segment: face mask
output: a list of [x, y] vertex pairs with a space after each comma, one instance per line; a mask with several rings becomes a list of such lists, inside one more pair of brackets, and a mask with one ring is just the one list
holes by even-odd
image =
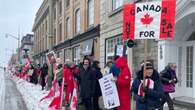
[[85, 70], [90, 66], [88, 64], [84, 64], [83, 66]]

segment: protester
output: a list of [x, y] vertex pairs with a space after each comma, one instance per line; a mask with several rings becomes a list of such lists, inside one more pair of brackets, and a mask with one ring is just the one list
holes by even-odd
[[40, 64], [37, 64], [35, 68], [34, 69], [33, 77], [34, 79], [34, 83], [37, 84], [39, 80], [39, 76], [41, 72], [41, 69]]
[[120, 69], [120, 73], [118, 77], [114, 77], [117, 78], [113, 80], [117, 83], [116, 84], [119, 97], [120, 105], [117, 109], [118, 110], [130, 110], [130, 96], [129, 92], [130, 90], [130, 86], [131, 74], [128, 66], [127, 61], [125, 57], [119, 57], [115, 62], [116, 67]]
[[169, 109], [170, 110], [174, 110], [173, 102], [169, 94], [170, 93], [174, 93], [175, 91], [175, 84], [178, 82], [176, 74], [176, 65], [175, 63], [171, 63], [167, 65], [164, 70], [160, 73], [161, 77], [161, 80], [163, 84], [163, 88], [166, 96], [166, 101], [168, 105]]
[[93, 99], [94, 109], [95, 110], [100, 110], [99, 103], [99, 97], [102, 96], [101, 87], [100, 89], [99, 81], [98, 80], [103, 77], [102, 76], [100, 65], [100, 62], [98, 61], [94, 61], [92, 65], [92, 68], [95, 69], [96, 80], [95, 85], [95, 91]]
[[144, 65], [143, 63], [142, 65], [142, 69], [137, 73], [137, 77], [135, 78], [133, 83], [132, 86], [132, 91], [134, 92], [136, 101], [136, 110], [163, 110], [164, 99], [165, 97], [163, 90], [163, 89], [158, 72], [154, 69], [153, 64], [151, 62], [147, 62], [146, 64], [145, 79], [144, 83], [143, 83]]
[[105, 69], [104, 67], [103, 75], [109, 74], [110, 72], [110, 68], [112, 67], [113, 63], [112, 61], [108, 61], [106, 64]]
[[96, 72], [92, 69], [90, 59], [86, 58], [83, 59], [83, 64], [81, 68], [79, 70], [79, 79], [81, 91], [80, 96], [82, 100], [82, 101], [84, 104], [86, 110], [94, 110], [93, 102], [92, 102], [95, 90], [95, 86], [96, 76], [94, 72]]
[[46, 80], [45, 79], [48, 73], [48, 67], [47, 63], [44, 63], [42, 68], [41, 69], [41, 83], [42, 89], [43, 91], [46, 84]]
[[57, 80], [59, 86], [61, 86], [63, 75], [63, 70], [62, 66], [63, 68], [62, 64], [58, 64], [57, 67], [56, 71], [55, 72], [56, 76], [56, 80]]

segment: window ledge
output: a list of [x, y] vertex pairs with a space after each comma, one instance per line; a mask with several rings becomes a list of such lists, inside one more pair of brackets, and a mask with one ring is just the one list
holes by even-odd
[[120, 7], [114, 10], [111, 11], [113, 12], [110, 12], [109, 17], [111, 17], [121, 12], [123, 8], [124, 7]]

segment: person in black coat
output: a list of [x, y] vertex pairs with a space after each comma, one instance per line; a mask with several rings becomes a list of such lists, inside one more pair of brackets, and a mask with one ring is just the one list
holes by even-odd
[[98, 80], [101, 78], [102, 78], [102, 72], [101, 74], [100, 64], [99, 66], [100, 62], [98, 61], [94, 61], [92, 66], [95, 70], [96, 79], [95, 90], [94, 99], [93, 97], [94, 110], [100, 110], [99, 103], [98, 104], [99, 100], [99, 97], [103, 95], [102, 94], [99, 82]]
[[86, 110], [94, 110], [93, 99], [95, 92], [95, 88], [96, 78], [95, 71], [91, 66], [91, 64], [90, 59], [86, 58], [83, 59], [83, 64], [79, 69], [79, 79], [81, 92], [80, 90], [80, 96], [84, 105]]
[[48, 71], [48, 65], [45, 63], [44, 63], [42, 68], [41, 69], [41, 83], [42, 89], [43, 91], [46, 84], [45, 79], [46, 75], [47, 77]]
[[176, 76], [176, 64], [174, 63], [169, 63], [162, 72], [160, 72], [162, 84], [163, 84], [163, 88], [166, 96], [166, 101], [168, 105], [169, 109], [170, 110], [174, 110], [173, 102], [169, 94], [172, 93], [176, 92], [175, 91], [175, 85], [178, 81], [177, 77]]

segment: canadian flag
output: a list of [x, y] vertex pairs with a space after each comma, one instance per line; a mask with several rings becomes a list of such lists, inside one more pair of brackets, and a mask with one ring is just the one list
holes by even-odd
[[174, 36], [175, 17], [176, 1], [177, 0], [164, 0], [160, 1], [157, 1], [147, 2], [128, 4], [124, 5], [123, 20], [123, 38], [124, 40], [131, 39], [131, 40], [138, 39], [165, 39], [169, 38], [173, 40]]
[[[154, 81], [150, 79], [145, 79], [145, 84], [144, 82], [145, 86], [146, 87], [150, 89], [153, 89], [154, 87]], [[139, 96], [143, 96], [143, 81], [142, 79], [138, 89], [138, 94]]]
[[77, 106], [77, 102], [78, 98], [77, 96], [78, 94], [77, 93], [78, 89], [76, 80], [73, 80], [74, 87], [73, 92], [71, 99], [71, 101], [69, 110], [76, 110]]
[[55, 80], [52, 82], [52, 86], [48, 94], [41, 99], [40, 102], [44, 100], [52, 97], [56, 95], [55, 94], [57, 84], [57, 80]]

